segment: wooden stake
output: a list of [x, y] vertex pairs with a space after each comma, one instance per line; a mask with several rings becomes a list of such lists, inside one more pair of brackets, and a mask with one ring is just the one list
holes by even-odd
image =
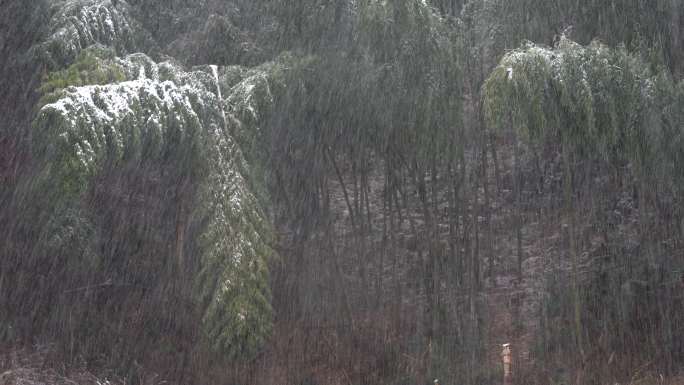
[[508, 343], [503, 345], [503, 350], [501, 354], [503, 363], [504, 373], [504, 385], [508, 385], [512, 384], [512, 360], [511, 345]]

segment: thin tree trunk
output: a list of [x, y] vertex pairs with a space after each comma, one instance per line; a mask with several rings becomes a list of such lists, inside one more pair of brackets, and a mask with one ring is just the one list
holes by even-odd
[[356, 227], [355, 222], [354, 210], [345, 184], [340, 170], [334, 158], [334, 155], [329, 152], [331, 151], [326, 150], [328, 157], [334, 168], [337, 177], [343, 192], [344, 199], [348, 209], [353, 230], [354, 228], [354, 231]]
[[460, 274], [460, 282], [465, 283], [466, 278], [465, 274], [469, 271], [469, 265], [470, 246], [469, 237], [470, 231], [469, 226], [468, 203], [463, 193], [468, 190], [467, 181], [467, 170], [465, 158], [465, 152], [462, 145], [461, 147], [460, 158], [460, 176], [461, 182], [455, 189], [457, 195], [455, 199], [459, 204], [460, 208], [459, 212], [462, 223], [462, 230], [461, 245], [463, 246], [463, 250], [459, 250], [460, 257], [458, 260], [458, 265]]
[[[388, 182], [387, 189], [385, 192], [385, 196], [389, 210], [389, 226], [390, 248], [390, 254], [392, 258], [392, 270], [395, 289], [394, 287], [395, 317], [396, 327], [401, 330], [402, 316], [402, 284], [399, 273], [397, 246], [396, 233], [397, 235], [398, 230], [395, 226], [395, 207], [392, 202], [397, 203], [394, 176], [389, 164], [388, 164], [386, 173]], [[400, 221], [398, 225], [402, 225]]]
[[569, 149], [567, 144], [563, 144], [563, 150], [564, 176], [564, 196], [566, 204], [566, 213], [570, 222], [569, 229], [569, 237], [570, 251], [572, 263], [572, 284], [574, 311], [574, 332], [577, 346], [581, 355], [584, 356], [583, 349], [582, 323], [581, 316], [581, 303], [578, 280], [579, 268], [579, 259], [576, 241], [576, 224], [574, 208], [572, 179]]
[[517, 255], [517, 269], [518, 279], [521, 283], [523, 276], [522, 265], [524, 258], [522, 247], [522, 214], [521, 199], [522, 195], [521, 188], [521, 178], [520, 149], [519, 140], [516, 134], [514, 132], [514, 141], [515, 139], [514, 150], [514, 185], [516, 205], [516, 233]]
[[[471, 210], [473, 230], [473, 238], [474, 246], [471, 250], [471, 269], [472, 275], [471, 280], [472, 287], [475, 292], [479, 292], [480, 288], [480, 233], [479, 216], [481, 212], [478, 196], [480, 181], [476, 179], [472, 184], [472, 198]], [[474, 171], [475, 178], [479, 178], [479, 173]], [[477, 170], [477, 161], [475, 159], [474, 170]]]
[[491, 283], [495, 286], [496, 282], [494, 271], [493, 239], [491, 221], [491, 207], [489, 186], [487, 168], [487, 161], [486, 140], [482, 140], [482, 145], [482, 181], [484, 193], [484, 199], [483, 214], [485, 221], [485, 236], [484, 243], [486, 248], [485, 252], [488, 265], [487, 271], [487, 275], [490, 279]]
[[648, 189], [646, 182], [646, 175], [643, 164], [643, 160], [639, 160], [639, 183], [638, 199], [639, 211], [639, 226], [642, 249], [646, 256], [646, 257], [650, 264], [654, 264], [653, 253], [651, 247], [651, 243], [649, 238], [648, 227], [647, 200], [646, 196]]
[[367, 217], [367, 230], [369, 235], [372, 234], [373, 229], [372, 228], [372, 215], [370, 207], [370, 200], [371, 192], [368, 174], [369, 173], [365, 172], [363, 178], [364, 183], [363, 184], [364, 188], [365, 200], [365, 206]]
[[494, 166], [495, 184], [496, 188], [497, 196], [500, 196], [501, 190], [501, 173], [500, 164], [498, 158], [497, 148], [496, 141], [496, 135], [493, 131], [490, 135], [490, 147]]
[[451, 161], [450, 161], [448, 173], [448, 208], [449, 242], [449, 255], [448, 264], [451, 268], [451, 273], [457, 278], [450, 280], [455, 288], [458, 284], [458, 272], [456, 268], [458, 227], [458, 221], [456, 195], [455, 176], [454, 177], [455, 170]]

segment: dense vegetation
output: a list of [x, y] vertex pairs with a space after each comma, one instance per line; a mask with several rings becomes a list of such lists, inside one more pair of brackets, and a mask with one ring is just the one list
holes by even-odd
[[684, 5], [681, 0], [569, 1], [525, 0], [169, 0], [3, 0], [0, 9], [0, 221], [0, 348], [50, 344], [55, 367], [85, 366], [132, 383], [389, 384], [430, 383], [437, 377], [445, 384], [500, 384], [499, 344], [513, 341], [516, 354], [515, 380], [522, 384], [625, 382], [653, 375], [676, 376], [684, 366], [684, 80]]

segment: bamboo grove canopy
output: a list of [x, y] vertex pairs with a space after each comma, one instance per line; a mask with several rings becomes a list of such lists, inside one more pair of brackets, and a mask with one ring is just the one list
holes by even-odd
[[562, 145], [572, 152], [576, 151], [611, 162], [629, 161], [639, 168], [642, 177], [659, 166], [672, 170], [675, 160], [681, 157], [677, 149], [667, 143], [681, 143], [681, 114], [676, 106], [682, 95], [682, 85], [676, 83], [666, 71], [645, 61], [641, 56], [629, 52], [624, 48], [611, 48], [596, 41], [584, 47], [562, 36], [555, 47], [549, 48], [530, 43], [505, 55], [483, 86], [483, 99], [486, 118], [491, 125], [500, 128], [510, 126], [532, 142], [538, 142], [546, 136], [560, 136]]
[[[166, 279], [185, 287], [183, 296], [190, 307], [182, 311], [200, 315], [204, 341], [215, 351], [236, 357], [256, 351], [270, 334], [272, 313], [268, 283], [267, 261], [271, 254], [269, 226], [262, 208], [245, 177], [250, 172], [235, 136], [247, 137], [258, 129], [259, 119], [272, 102], [270, 86], [274, 64], [255, 68], [204, 66], [188, 69], [172, 61], [156, 62], [143, 53], [127, 54], [144, 43], [135, 42], [137, 24], [131, 18], [127, 3], [104, 1], [69, 1], [56, 7], [48, 38], [32, 50], [48, 71], [40, 91], [43, 95], [34, 123], [33, 150], [37, 165], [37, 176], [27, 188], [35, 206], [48, 209], [32, 218], [42, 223], [40, 241], [35, 250], [36, 260], [51, 264], [59, 262], [71, 267], [59, 280], [68, 281], [77, 276], [97, 276], [96, 271], [106, 272], [126, 281], [119, 284], [152, 286], [177, 285], [156, 281]], [[145, 236], [130, 236], [122, 242], [152, 242], [156, 239], [167, 239], [176, 245], [157, 251], [150, 260], [120, 260], [105, 250], [111, 241], [106, 218], [88, 198], [110, 176], [131, 167], [150, 184], [159, 184], [176, 190], [170, 200], [156, 205], [171, 204], [166, 215], [174, 217]], [[150, 274], [159, 268], [171, 275]]]

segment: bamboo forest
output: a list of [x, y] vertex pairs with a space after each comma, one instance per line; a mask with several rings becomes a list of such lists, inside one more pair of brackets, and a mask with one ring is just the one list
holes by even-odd
[[0, 385], [684, 385], [684, 0], [0, 0]]

